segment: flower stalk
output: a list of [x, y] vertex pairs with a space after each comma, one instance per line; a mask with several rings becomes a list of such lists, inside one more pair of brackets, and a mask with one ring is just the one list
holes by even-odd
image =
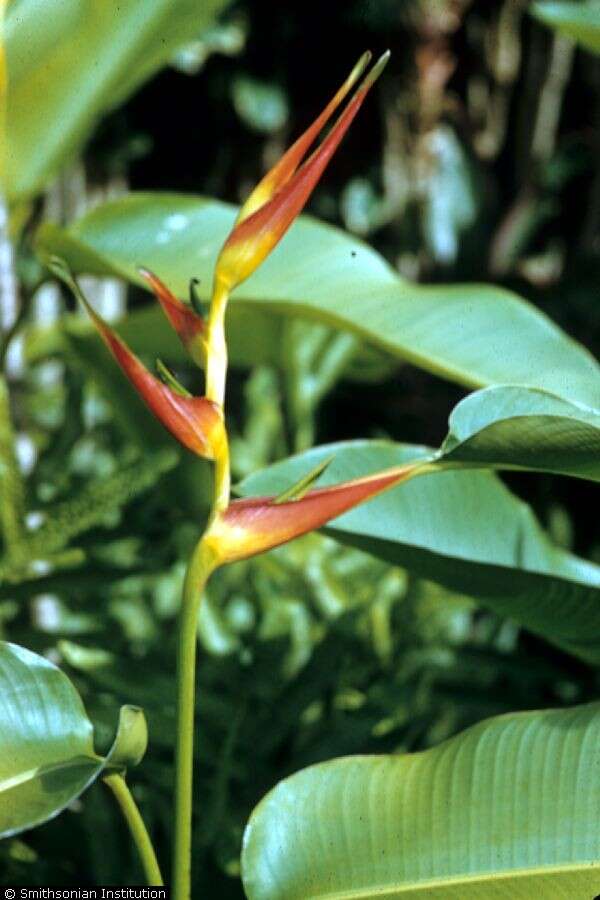
[[[75, 280], [60, 261], [50, 260], [52, 270], [69, 285], [88, 313], [112, 355], [151, 411], [187, 450], [214, 462], [214, 492], [208, 523], [190, 558], [184, 583], [178, 633], [176, 755], [175, 760], [175, 813], [172, 879], [174, 900], [191, 900], [191, 883], [197, 625], [200, 602], [210, 575], [220, 566], [259, 554], [317, 528], [346, 511], [427, 469], [422, 461], [327, 487], [312, 487], [326, 468], [326, 461], [279, 496], [230, 501], [231, 483], [228, 436], [225, 424], [224, 409], [228, 361], [225, 322], [229, 294], [261, 265], [300, 213], [387, 61], [390, 53], [384, 54], [361, 81], [372, 56], [365, 52], [320, 115], [256, 187], [244, 204], [217, 260], [210, 306], [206, 322], [197, 303], [185, 304], [150, 270], [140, 269], [140, 274], [155, 294], [168, 319], [196, 364], [205, 368], [205, 395], [197, 398], [183, 388], [162, 363], [158, 363], [163, 382], [154, 376], [88, 303]], [[354, 92], [323, 142], [305, 159], [307, 152], [329, 119], [354, 88]]]
[[172, 871], [173, 900], [189, 900], [191, 893], [192, 832], [193, 814], [193, 769], [194, 753], [197, 638], [197, 623], [201, 598], [207, 581], [217, 564], [205, 542], [202, 538], [196, 547], [188, 565], [184, 584], [179, 624], [177, 668], [177, 709], [175, 765], [175, 826]]

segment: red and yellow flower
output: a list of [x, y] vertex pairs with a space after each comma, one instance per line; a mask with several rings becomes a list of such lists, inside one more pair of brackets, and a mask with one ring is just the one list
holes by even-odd
[[279, 502], [276, 497], [261, 497], [237, 500], [231, 503], [225, 511], [215, 516], [205, 536], [205, 540], [211, 550], [218, 565], [236, 561], [260, 554], [321, 527], [356, 506], [412, 477], [424, 464], [420, 461], [385, 470], [368, 476], [312, 490], [298, 499]]
[[303, 209], [326, 167], [353, 121], [369, 91], [385, 67], [390, 55], [388, 50], [378, 61], [357, 89], [347, 106], [325, 139], [301, 166], [302, 161], [312, 143], [363, 73], [371, 58], [370, 51], [363, 54], [346, 80], [319, 116], [254, 189], [242, 207], [233, 230], [225, 242], [216, 264], [215, 281], [229, 291], [249, 277], [274, 248]]
[[[49, 265], [57, 275], [69, 285], [87, 311], [103, 340], [124, 373], [147, 406], [168, 431], [187, 449], [204, 458], [216, 461], [226, 443], [226, 437], [222, 409], [212, 401], [204, 397], [193, 397], [172, 379], [172, 384], [166, 384], [152, 374], [137, 356], [93, 308], [76, 282], [60, 260], [52, 260]], [[169, 319], [175, 327], [186, 346], [200, 334], [203, 326], [198, 324], [195, 314], [188, 314], [179, 300], [173, 297], [156, 277], [147, 271], [144, 276], [152, 283]]]
[[[194, 309], [175, 297], [159, 278], [147, 269], [138, 270], [156, 295], [168, 319], [196, 364], [206, 367], [206, 397], [193, 397], [167, 372], [166, 384], [154, 376], [90, 305], [74, 280], [59, 263], [53, 269], [69, 284], [84, 305], [113, 356], [152, 412], [183, 445], [198, 455], [216, 461], [215, 507], [203, 543], [211, 558], [211, 567], [256, 555], [320, 527], [355, 506], [411, 477], [423, 468], [423, 463], [408, 464], [328, 487], [287, 492], [283, 497], [264, 497], [229, 501], [229, 474], [228, 445], [222, 410], [227, 360], [224, 326], [224, 311], [230, 292], [254, 272], [285, 234], [304, 207], [326, 167], [357, 114], [366, 96], [386, 64], [390, 53], [384, 54], [359, 84], [372, 56], [366, 52], [319, 116], [257, 185], [241, 208], [236, 221], [219, 254], [215, 270], [213, 298], [207, 323]], [[327, 136], [304, 162], [307, 152], [327, 122], [358, 82], [352, 97]], [[308, 485], [315, 479], [308, 476]]]

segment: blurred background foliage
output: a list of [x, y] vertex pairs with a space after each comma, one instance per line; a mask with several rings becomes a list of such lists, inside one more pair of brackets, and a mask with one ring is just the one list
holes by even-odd
[[[593, 351], [600, 335], [600, 61], [529, 15], [525, 0], [412, 0], [333, 0], [327, 3], [238, 0], [172, 57], [171, 64], [100, 121], [80, 158], [71, 161], [27, 213], [65, 223], [102, 199], [133, 189], [186, 191], [238, 202], [312, 117], [364, 47], [393, 50], [386, 76], [314, 196], [309, 211], [368, 240], [405, 276], [424, 281], [496, 281], [519, 291]], [[597, 698], [599, 674], [461, 597], [316, 534], [215, 576], [202, 612], [195, 854], [197, 889], [215, 897], [242, 897], [238, 862], [242, 830], [252, 807], [279, 779], [307, 764], [345, 754], [414, 750], [432, 745], [487, 715]], [[41, 274], [24, 240], [17, 257], [29, 325], [25, 342], [12, 342], [8, 356], [17, 447], [39, 559], [8, 559], [0, 571], [0, 635], [60, 661], [75, 681], [106, 746], [121, 703], [140, 703], [150, 720], [150, 750], [131, 780], [163, 860], [168, 856], [174, 717], [175, 622], [185, 562], [202, 525], [209, 474], [205, 465], [180, 454], [131, 395], [99, 343], [93, 352], [82, 323], [61, 325], [67, 302], [54, 285], [37, 286]], [[438, 444], [462, 389], [396, 363], [325, 327], [292, 320], [285, 325], [286, 369], [266, 365], [232, 370], [229, 403], [236, 477], [310, 444], [361, 436]], [[35, 832], [0, 846], [0, 881], [5, 884], [138, 884], [142, 878], [111, 801], [97, 785], [70, 812]], [[530, 502], [557, 543], [600, 562], [600, 529], [585, 482], [513, 473], [509, 485]], [[145, 295], [109, 280], [87, 281], [96, 303], [108, 318], [147, 304]], [[174, 367], [184, 380], [191, 375], [178, 355]]]

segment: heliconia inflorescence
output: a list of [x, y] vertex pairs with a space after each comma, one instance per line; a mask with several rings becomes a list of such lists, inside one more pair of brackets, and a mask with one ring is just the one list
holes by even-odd
[[192, 397], [160, 363], [166, 383], [154, 376], [90, 305], [73, 278], [60, 261], [51, 262], [51, 267], [73, 290], [86, 309], [111, 352], [150, 410], [184, 446], [201, 456], [216, 461], [221, 480], [216, 492], [217, 499], [203, 542], [212, 568], [259, 554], [325, 525], [328, 521], [422, 471], [427, 463], [418, 461], [331, 486], [310, 489], [328, 463], [324, 463], [281, 496], [229, 501], [229, 468], [228, 445], [222, 407], [227, 357], [223, 326], [224, 309], [230, 292], [256, 270], [283, 236], [304, 207], [323, 172], [359, 110], [367, 94], [388, 61], [389, 51], [382, 56], [356, 89], [347, 106], [318, 148], [303, 162], [309, 148], [329, 119], [362, 77], [372, 56], [366, 51], [320, 115], [257, 185], [241, 208], [235, 224], [223, 246], [216, 263], [213, 298], [207, 323], [196, 309], [175, 297], [164, 283], [146, 267], [138, 271], [156, 295], [166, 315], [193, 360], [207, 371], [207, 397]]
[[141, 267], [137, 270], [151, 288], [159, 301], [164, 312], [170, 323], [178, 335], [184, 347], [198, 366], [203, 367], [205, 363], [206, 348], [205, 339], [205, 323], [202, 317], [189, 306], [173, 295], [167, 286], [152, 272], [145, 268]]

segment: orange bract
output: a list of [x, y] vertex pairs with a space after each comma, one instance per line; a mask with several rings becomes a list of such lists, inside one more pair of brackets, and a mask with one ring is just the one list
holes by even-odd
[[371, 54], [364, 54], [338, 92], [315, 121], [257, 186], [241, 209], [236, 225], [224, 245], [217, 261], [215, 281], [229, 291], [250, 276], [273, 249], [302, 210], [327, 165], [355, 117], [372, 85], [381, 73], [389, 57], [389, 52], [382, 56], [364, 80], [323, 142], [298, 169], [299, 164], [317, 135], [363, 72]]
[[[110, 351], [147, 406], [174, 437], [185, 447], [200, 456], [214, 460], [227, 442], [222, 412], [219, 406], [205, 397], [194, 397], [173, 388], [156, 378], [93, 308], [62, 261], [54, 259], [48, 262], [53, 271], [69, 285], [88, 313]], [[156, 278], [159, 286], [164, 287]]]
[[168, 287], [152, 272], [145, 268], [138, 268], [139, 273], [147, 282], [153, 291], [170, 323], [178, 335], [183, 345], [195, 362], [201, 367], [204, 363], [204, 338], [205, 324], [200, 315], [172, 294]]
[[118, 336], [95, 313], [93, 318], [106, 344], [123, 371], [148, 407], [174, 437], [185, 447], [200, 456], [210, 459], [215, 459], [215, 448], [218, 444], [223, 430], [223, 421], [219, 406], [206, 398], [181, 395], [156, 378]]
[[206, 538], [220, 564], [232, 562], [259, 554], [321, 527], [329, 521], [387, 489], [411, 477], [424, 464], [419, 461], [332, 486], [313, 490], [300, 499], [277, 504], [274, 497], [251, 498], [235, 501], [213, 521]]

